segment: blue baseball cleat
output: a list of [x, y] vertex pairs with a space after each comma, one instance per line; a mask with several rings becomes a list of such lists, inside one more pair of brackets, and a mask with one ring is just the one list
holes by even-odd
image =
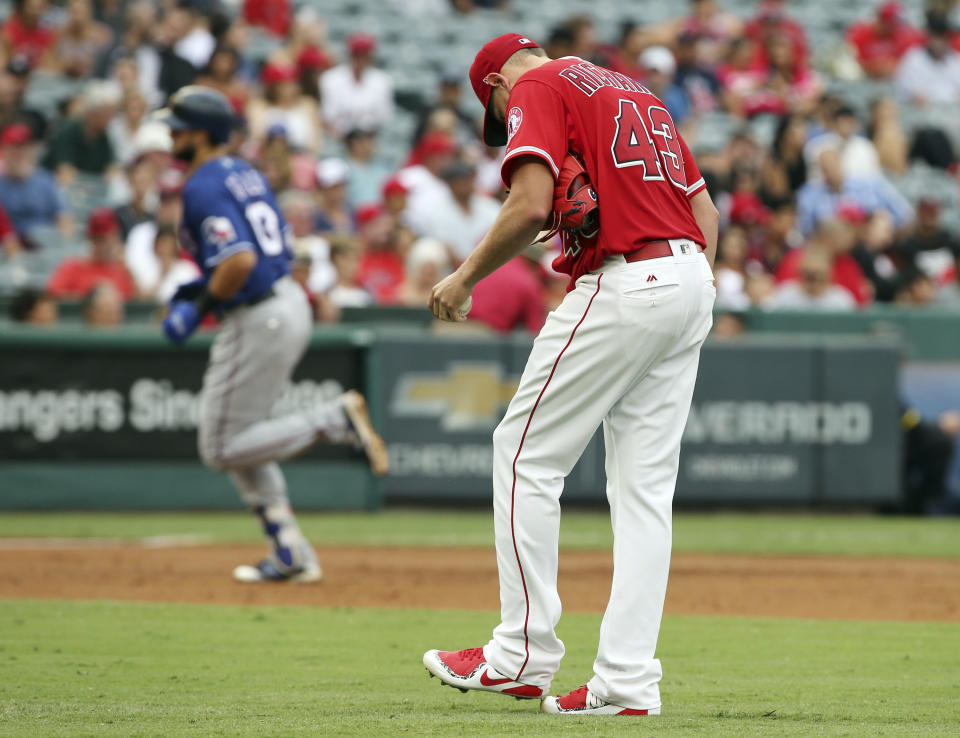
[[282, 570], [270, 559], [265, 559], [255, 565], [242, 565], [235, 568], [232, 574], [235, 580], [246, 583], [267, 582], [282, 582], [289, 581], [301, 583], [316, 582], [322, 580], [322, 570], [318, 563], [310, 563], [294, 569]]

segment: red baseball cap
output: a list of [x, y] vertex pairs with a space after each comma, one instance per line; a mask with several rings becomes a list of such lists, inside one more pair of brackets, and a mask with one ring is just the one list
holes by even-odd
[[493, 87], [485, 81], [490, 73], [499, 73], [505, 62], [517, 51], [527, 48], [541, 48], [533, 40], [519, 34], [512, 33], [499, 36], [485, 44], [477, 54], [470, 70], [470, 78], [474, 92], [486, 111], [484, 122], [483, 141], [490, 146], [504, 146], [507, 141], [506, 125], [504, 121], [498, 121], [493, 115], [489, 105], [492, 95]]
[[266, 64], [261, 71], [261, 79], [263, 83], [268, 85], [277, 84], [283, 82], [295, 81], [298, 75], [297, 68], [290, 64], [273, 62]]
[[869, 215], [865, 209], [856, 202], [846, 202], [839, 205], [836, 211], [836, 216], [841, 219], [852, 224], [862, 224], [867, 222]]
[[349, 51], [351, 55], [367, 54], [372, 52], [376, 49], [377, 43], [376, 38], [369, 34], [361, 33], [355, 33], [348, 38], [347, 43]]
[[0, 144], [7, 146], [22, 145], [30, 142], [33, 138], [31, 130], [25, 123], [11, 123], [3, 129], [2, 135], [0, 135]]
[[309, 69], [316, 69], [325, 70], [332, 66], [332, 58], [320, 48], [313, 45], [307, 45], [299, 54], [296, 61], [297, 65], [300, 70]]
[[431, 156], [440, 154], [451, 155], [456, 154], [456, 142], [450, 135], [444, 132], [434, 131], [424, 135], [414, 147], [411, 158], [418, 163]]
[[88, 217], [87, 228], [87, 235], [91, 238], [115, 234], [119, 231], [119, 225], [114, 211], [106, 207], [101, 207], [93, 210]]
[[892, 23], [901, 19], [903, 14], [903, 7], [901, 3], [894, 0], [883, 3], [877, 9], [877, 16], [882, 20], [888, 23]]
[[764, 225], [770, 221], [770, 212], [755, 193], [742, 191], [732, 194], [729, 217], [731, 222], [744, 225]]
[[382, 216], [385, 212], [383, 208], [380, 204], [371, 204], [359, 208], [355, 212], [355, 217], [357, 224], [361, 228], [376, 220]]
[[382, 189], [382, 194], [385, 199], [391, 196], [398, 195], [405, 195], [409, 194], [410, 190], [400, 179], [397, 175], [394, 175], [385, 182]]

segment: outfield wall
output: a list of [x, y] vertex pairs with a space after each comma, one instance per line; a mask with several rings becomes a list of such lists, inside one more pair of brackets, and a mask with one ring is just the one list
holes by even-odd
[[[198, 394], [210, 336], [200, 336], [181, 349], [171, 348], [150, 328], [117, 332], [6, 330], [0, 341], [0, 508], [115, 508], [168, 509], [236, 507], [236, 497], [224, 476], [205, 470], [195, 458]], [[686, 435], [678, 485], [679, 504], [878, 504], [896, 499], [899, 489], [898, 343], [883, 339], [796, 336], [707, 343]], [[386, 500], [481, 503], [490, 499], [491, 434], [514, 390], [532, 342], [525, 336], [436, 335], [426, 330], [397, 327], [377, 329], [337, 327], [316, 330], [309, 350], [277, 410], [307, 406], [351, 387], [365, 392], [391, 450], [393, 471], [383, 482], [370, 477], [361, 456], [350, 449], [320, 446], [285, 465], [295, 503], [304, 508], [375, 509]], [[566, 483], [565, 499], [582, 502], [601, 501], [604, 495], [603, 450], [598, 432]]]

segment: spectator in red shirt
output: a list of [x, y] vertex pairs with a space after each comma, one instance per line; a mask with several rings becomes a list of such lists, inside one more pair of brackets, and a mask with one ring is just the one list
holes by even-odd
[[835, 274], [831, 274], [831, 253], [821, 246], [813, 245], [799, 252], [797, 276], [779, 284], [773, 294], [763, 302], [763, 308], [771, 310], [803, 310], [848, 311], [856, 308], [856, 303], [849, 291], [836, 283]]
[[789, 37], [779, 34], [768, 36], [765, 46], [766, 54], [769, 61], [769, 70], [761, 87], [744, 101], [744, 111], [747, 117], [764, 113], [786, 114], [791, 112], [807, 115], [811, 113], [819, 97], [822, 86], [819, 78], [813, 70], [798, 63], [794, 56], [794, 47]]
[[539, 276], [537, 257], [542, 251], [532, 246], [524, 253], [516, 257], [489, 276], [477, 283], [472, 295], [474, 303], [468, 318], [487, 325], [499, 332], [509, 332], [516, 329], [524, 329], [533, 334], [538, 333], [543, 326], [545, 319], [546, 290]]
[[756, 15], [745, 26], [743, 35], [755, 42], [755, 52], [754, 67], [764, 70], [770, 68], [770, 60], [767, 51], [767, 43], [774, 36], [783, 36], [788, 39], [792, 47], [794, 63], [801, 68], [807, 66], [808, 52], [806, 36], [802, 25], [787, 16], [784, 0], [766, 0], [758, 4]]
[[902, 56], [913, 47], [923, 44], [924, 36], [921, 31], [913, 27], [903, 19], [903, 9], [901, 3], [893, 1], [884, 3], [878, 7], [874, 20], [857, 23], [850, 26], [847, 32], [847, 39], [854, 48], [857, 60], [867, 76], [877, 79], [888, 79], [892, 77]]
[[15, 0], [13, 12], [0, 29], [0, 40], [5, 48], [6, 57], [21, 56], [27, 60], [32, 69], [41, 65], [56, 37], [54, 30], [47, 27], [42, 22], [48, 7], [47, 0]]
[[123, 252], [119, 224], [115, 214], [110, 208], [96, 208], [89, 217], [87, 232], [91, 252], [87, 258], [68, 258], [59, 265], [51, 276], [46, 291], [54, 297], [83, 298], [101, 282], [110, 282], [124, 299], [132, 299], [136, 293], [134, 282], [123, 262]]
[[334, 61], [331, 56], [318, 46], [309, 43], [298, 54], [295, 61], [298, 72], [298, 79], [300, 86], [301, 94], [309, 96], [319, 101], [319, 83], [321, 74], [334, 66]]
[[363, 253], [361, 257], [356, 279], [359, 285], [372, 294], [377, 304], [389, 304], [395, 301], [399, 289], [404, 280], [405, 272], [403, 259], [396, 249], [395, 228], [395, 220], [378, 205], [372, 205], [360, 209], [356, 215], [363, 247]]
[[724, 62], [717, 67], [717, 75], [723, 88], [721, 94], [724, 106], [733, 115], [747, 115], [751, 107], [751, 101], [762, 88], [766, 75], [751, 64], [755, 54], [753, 41], [746, 38], [738, 38], [731, 43]]
[[243, 16], [248, 24], [268, 30], [274, 35], [281, 38], [286, 37], [289, 33], [291, 21], [291, 3], [287, 0], [246, 0], [243, 7]]
[[873, 296], [872, 286], [865, 276], [860, 266], [851, 253], [857, 242], [857, 233], [855, 225], [849, 220], [860, 216], [852, 211], [847, 214], [847, 219], [838, 218], [821, 221], [814, 235], [814, 239], [808, 247], [795, 249], [787, 254], [778, 266], [775, 276], [778, 283], [794, 280], [799, 281], [805, 253], [810, 249], [825, 248], [832, 256], [832, 283], [846, 289], [861, 307], [871, 303]]

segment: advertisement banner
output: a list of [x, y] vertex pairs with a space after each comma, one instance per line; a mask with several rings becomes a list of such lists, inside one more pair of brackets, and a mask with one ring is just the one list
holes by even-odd
[[[56, 347], [4, 347], [0, 371], [0, 461], [197, 461], [198, 400], [208, 352], [199, 346], [175, 351], [158, 341], [152, 346], [138, 346], [135, 351], [120, 346], [91, 349], [83, 345]], [[275, 407], [275, 415], [310, 406], [339, 394], [346, 388], [362, 388], [363, 355], [361, 348], [326, 346], [309, 351], [298, 367], [293, 380]], [[358, 453], [346, 448], [319, 444], [297, 459], [306, 461], [361, 458]]]
[[706, 346], [702, 353], [698, 381], [684, 434], [678, 483], [678, 498], [708, 501], [739, 500], [803, 501], [809, 498], [815, 477], [815, 461], [819, 444], [815, 427], [819, 421], [815, 402], [817, 353], [806, 347], [770, 347], [719, 343]]
[[821, 352], [821, 395], [825, 409], [822, 431], [819, 486], [813, 491], [831, 502], [856, 504], [899, 501], [902, 488], [902, 454], [901, 397], [898, 391], [898, 382], [901, 369], [901, 352], [882, 345], [862, 345], [848, 339], [830, 339]]
[[489, 495], [492, 466], [491, 436], [517, 386], [519, 376], [510, 360], [508, 343], [497, 340], [440, 340], [433, 338], [392, 338], [383, 336], [376, 343], [378, 373], [377, 382], [383, 404], [381, 408], [382, 432], [390, 450], [391, 472], [386, 481], [385, 492], [398, 497], [482, 498]]
[[703, 349], [700, 373], [685, 433], [677, 490], [677, 501], [724, 504], [734, 502], [873, 503], [894, 501], [900, 493], [899, 405], [896, 391], [899, 356], [896, 346], [849, 340], [835, 342], [824, 339], [785, 342], [762, 340], [713, 343]]
[[[781, 341], [758, 340], [728, 343], [713, 342], [704, 347], [698, 384], [685, 432], [677, 490], [677, 501], [701, 504], [769, 503], [874, 503], [895, 500], [899, 493], [899, 412], [896, 392], [898, 352], [896, 346], [852, 341], [832, 345], [820, 339]], [[489, 500], [491, 495], [492, 434], [515, 390], [531, 344], [527, 338], [470, 339], [396, 338], [378, 340], [377, 381], [383, 401], [383, 431], [391, 452], [392, 468], [384, 489], [389, 499]], [[598, 501], [605, 497], [602, 438], [598, 433], [565, 483], [565, 501]]]
[[[491, 498], [492, 435], [517, 387], [532, 341], [526, 336], [468, 339], [380, 337], [376, 345], [379, 389], [384, 403], [381, 414], [383, 433], [391, 455], [391, 472], [385, 483], [385, 493], [395, 500], [427, 499], [476, 501]], [[565, 499], [595, 499], [603, 463], [602, 437], [599, 430], [565, 484]]]
[[[901, 487], [899, 347], [876, 339], [760, 338], [706, 344], [680, 459], [677, 502], [702, 505], [753, 504], [875, 504], [897, 500]], [[200, 470], [196, 445], [199, 391], [207, 358], [203, 338], [181, 350], [171, 349], [159, 339], [56, 335], [27, 340], [8, 335], [0, 339], [0, 462], [9, 483], [16, 469], [18, 494], [30, 498], [36, 476], [84, 466], [93, 472], [70, 487], [63, 480], [44, 482], [46, 492], [70, 488], [70, 504], [79, 505], [91, 489], [105, 495], [104, 475], [95, 473], [98, 464], [116, 470], [115, 492], [120, 500], [137, 468]], [[368, 392], [372, 412], [390, 448], [391, 470], [381, 489], [391, 501], [488, 504], [491, 498], [492, 435], [518, 384], [532, 342], [527, 336], [455, 338], [416, 331], [356, 334], [332, 330], [317, 334], [276, 412], [311, 405], [351, 387]], [[348, 499], [368, 477], [362, 455], [351, 449], [320, 444], [292, 462], [291, 474], [310, 472], [296, 487], [317, 501]], [[599, 431], [566, 481], [564, 496], [566, 502], [597, 502], [605, 499], [604, 449]], [[380, 501], [378, 486], [358, 503], [367, 506]], [[207, 482], [197, 476], [192, 489], [206, 491]], [[329, 476], [341, 468], [362, 476]], [[168, 489], [171, 485], [157, 477], [155, 489]]]

